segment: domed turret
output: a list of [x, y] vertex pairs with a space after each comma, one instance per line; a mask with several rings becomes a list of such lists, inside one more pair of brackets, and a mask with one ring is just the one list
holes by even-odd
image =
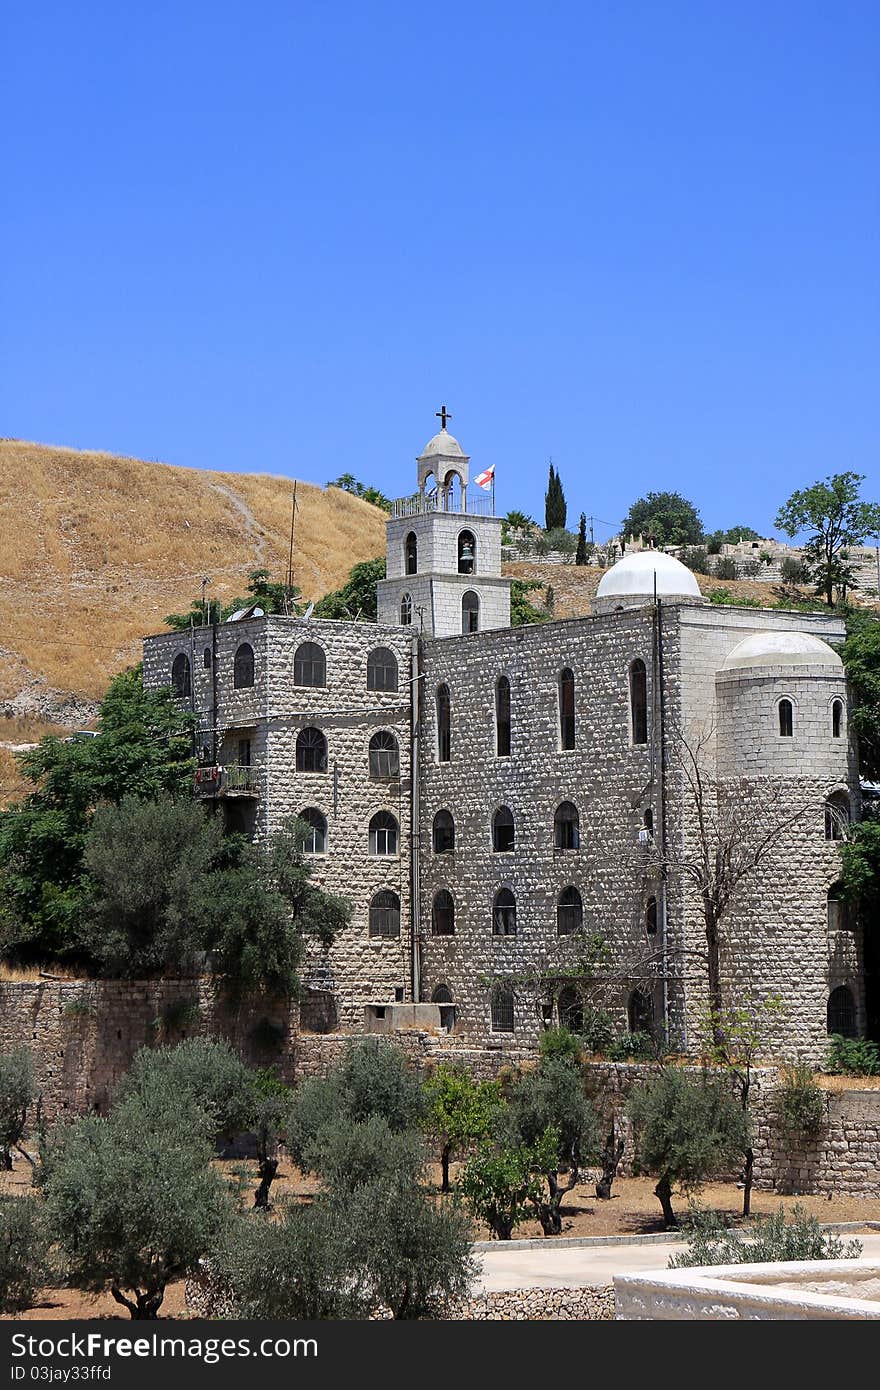
[[655, 595], [667, 602], [704, 602], [694, 574], [678, 559], [661, 551], [643, 550], [625, 555], [608, 570], [600, 581], [593, 604], [593, 612], [605, 613], [622, 608], [639, 607], [652, 600]]
[[754, 634], [740, 641], [725, 658], [722, 667], [723, 671], [756, 667], [785, 667], [794, 668], [806, 666], [829, 667], [840, 672], [843, 665], [841, 658], [825, 641], [810, 634], [791, 631], [767, 631]]

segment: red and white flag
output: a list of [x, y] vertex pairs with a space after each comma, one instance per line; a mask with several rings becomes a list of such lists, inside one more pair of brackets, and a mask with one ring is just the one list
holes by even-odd
[[494, 482], [495, 466], [493, 464], [490, 468], [476, 475], [474, 482], [479, 486], [485, 490], [491, 488]]

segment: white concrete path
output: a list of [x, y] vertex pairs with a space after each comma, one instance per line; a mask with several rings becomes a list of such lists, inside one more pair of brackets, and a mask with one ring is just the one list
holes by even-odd
[[[476, 1257], [482, 1272], [477, 1284], [478, 1291], [496, 1291], [537, 1287], [576, 1287], [611, 1284], [614, 1275], [642, 1270], [665, 1269], [672, 1254], [685, 1248], [685, 1242], [667, 1242], [612, 1245], [554, 1247], [552, 1237], [544, 1245], [527, 1248], [505, 1247], [508, 1243], [500, 1242], [491, 1249], [476, 1251]], [[845, 1241], [855, 1238], [862, 1243], [864, 1257], [880, 1260], [880, 1234], [859, 1234], [841, 1232], [839, 1237]]]

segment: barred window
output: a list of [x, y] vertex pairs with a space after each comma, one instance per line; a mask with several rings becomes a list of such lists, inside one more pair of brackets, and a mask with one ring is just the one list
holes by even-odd
[[637, 659], [631, 665], [629, 674], [631, 717], [631, 734], [633, 745], [646, 744], [648, 739], [647, 724], [647, 680], [645, 663], [641, 659]]
[[787, 699], [781, 699], [778, 704], [779, 737], [793, 737], [793, 706], [791, 700]]
[[495, 896], [493, 907], [492, 928], [493, 935], [507, 936], [516, 934], [517, 929], [516, 920], [516, 900], [512, 891], [506, 888], [501, 888]]
[[577, 808], [570, 802], [566, 801], [560, 804], [555, 812], [554, 823], [554, 840], [556, 848], [562, 850], [577, 850], [579, 846], [579, 814]]
[[511, 751], [511, 702], [510, 683], [507, 677], [502, 675], [496, 683], [496, 756], [501, 757], [509, 756]]
[[392, 814], [382, 811], [373, 816], [369, 825], [369, 847], [371, 855], [386, 856], [395, 856], [398, 852], [399, 827], [397, 821]]
[[294, 682], [295, 686], [316, 687], [322, 687], [326, 685], [326, 659], [324, 650], [317, 644], [312, 642], [304, 642], [297, 648], [294, 659]]
[[841, 985], [832, 990], [829, 996], [827, 1006], [827, 1033], [841, 1035], [846, 1038], [855, 1038], [857, 1034], [855, 1002], [852, 992], [847, 986]]
[[400, 603], [400, 621], [401, 625], [412, 625], [413, 615], [412, 596], [407, 592], [402, 595]]
[[174, 659], [171, 670], [171, 683], [175, 694], [181, 698], [190, 698], [192, 691], [190, 659], [183, 653], [179, 653]]
[[455, 904], [451, 894], [448, 890], [442, 889], [435, 893], [432, 904], [432, 936], [452, 936], [455, 932]]
[[500, 807], [494, 814], [492, 827], [493, 847], [493, 852], [508, 852], [513, 850], [515, 846], [515, 830], [513, 813], [506, 807]]
[[398, 691], [398, 664], [395, 656], [389, 649], [381, 647], [371, 652], [368, 657], [367, 668], [367, 689], [377, 691]]
[[571, 934], [581, 929], [583, 918], [583, 908], [581, 894], [574, 885], [569, 885], [560, 892], [557, 902], [557, 934], [561, 936]]
[[574, 986], [566, 986], [560, 992], [558, 1002], [558, 1017], [560, 1026], [578, 1034], [583, 1031], [583, 1001]]
[[248, 688], [253, 687], [255, 675], [254, 651], [251, 645], [245, 642], [239, 645], [235, 653], [233, 669], [233, 684], [235, 689]]
[[436, 697], [437, 739], [437, 754], [439, 762], [449, 762], [451, 755], [451, 706], [449, 688], [443, 683], [437, 688]]
[[380, 891], [372, 897], [369, 908], [369, 937], [380, 937], [392, 938], [400, 936], [400, 898], [392, 891]]
[[455, 845], [455, 828], [454, 819], [450, 812], [444, 809], [437, 812], [433, 822], [433, 848], [435, 853], [450, 853], [454, 851]]
[[569, 668], [565, 668], [559, 675], [558, 684], [558, 696], [560, 731], [560, 748], [564, 751], [574, 750], [575, 746], [575, 680], [573, 671]]
[[308, 855], [318, 855], [326, 853], [327, 824], [326, 819], [320, 811], [314, 808], [307, 808], [299, 813], [299, 818], [308, 829], [301, 842], [303, 852]]
[[478, 595], [473, 591], [467, 591], [462, 598], [462, 634], [476, 633], [479, 629], [479, 610], [480, 606]]
[[307, 727], [299, 732], [296, 742], [296, 772], [317, 773], [326, 773], [328, 764], [327, 741], [321, 730], [314, 727]]
[[492, 992], [491, 1001], [491, 1028], [492, 1032], [507, 1033], [514, 1032], [515, 1021], [514, 1016], [514, 999], [512, 991], [505, 989], [498, 989]]
[[397, 738], [389, 731], [379, 731], [370, 738], [369, 749], [369, 762], [370, 778], [377, 780], [389, 780], [399, 777], [399, 748]]

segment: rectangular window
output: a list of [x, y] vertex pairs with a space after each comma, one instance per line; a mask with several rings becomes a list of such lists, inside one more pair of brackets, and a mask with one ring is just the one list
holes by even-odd
[[242, 739], [238, 741], [238, 765], [247, 767], [251, 766], [251, 740], [249, 739]]

